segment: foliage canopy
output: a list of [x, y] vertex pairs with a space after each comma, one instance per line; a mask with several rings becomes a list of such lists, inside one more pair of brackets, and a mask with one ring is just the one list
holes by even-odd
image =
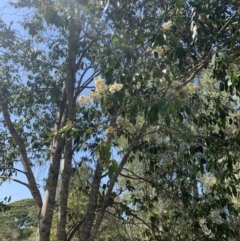
[[[17, 0], [8, 2], [13, 10], [24, 9], [28, 13], [17, 23], [0, 21], [0, 124], [0, 165], [1, 179], [15, 181], [28, 187], [33, 197], [37, 215], [36, 241], [47, 241], [51, 238], [60, 241], [68, 241], [76, 238], [81, 241], [106, 240], [237, 240], [238, 235], [239, 191], [238, 156], [240, 140], [238, 104], [240, 87], [239, 58], [239, 37], [240, 11], [238, 1], [211, 0], [195, 1], [143, 0], [139, 1], [49, 0]], [[33, 169], [44, 165], [49, 169], [45, 178], [43, 199]], [[17, 219], [18, 231], [32, 225], [27, 217]], [[27, 184], [14, 177], [19, 172], [26, 174]], [[23, 170], [16, 169], [16, 162], [21, 162]], [[15, 215], [26, 215], [22, 212]]]

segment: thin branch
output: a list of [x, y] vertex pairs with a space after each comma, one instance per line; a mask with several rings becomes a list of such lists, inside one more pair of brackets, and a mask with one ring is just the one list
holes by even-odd
[[0, 169], [7, 170], [13, 170], [21, 173], [25, 175], [27, 175], [27, 172], [21, 170], [16, 168], [8, 167], [4, 166], [0, 166]]
[[42, 205], [42, 198], [39, 190], [32, 170], [30, 164], [31, 163], [27, 155], [27, 152], [25, 144], [23, 140], [16, 130], [13, 123], [12, 122], [6, 105], [0, 95], [0, 105], [3, 115], [5, 123], [11, 135], [16, 146], [17, 146], [21, 156], [21, 161], [25, 170], [27, 179], [29, 184], [27, 186], [29, 189], [32, 195], [39, 210], [41, 209]]
[[107, 206], [111, 197], [113, 188], [117, 180], [117, 179], [125, 165], [133, 149], [141, 138], [143, 134], [146, 130], [148, 128], [149, 124], [148, 122], [145, 122], [142, 127], [138, 132], [135, 137], [135, 138], [132, 139], [132, 141], [127, 149], [127, 150], [120, 163], [118, 169], [114, 174], [110, 181], [108, 189], [101, 207], [98, 218], [92, 230], [89, 239], [88, 237], [88, 241], [93, 241], [99, 228], [101, 223]]
[[67, 238], [66, 241], [71, 241], [73, 237], [77, 230], [78, 230], [85, 220], [85, 216], [84, 218], [74, 224], [70, 230], [69, 230], [67, 234]]
[[7, 179], [11, 181], [13, 181], [23, 185], [27, 187], [28, 188], [29, 188], [29, 184], [26, 183], [21, 181], [20, 180], [5, 176], [0, 176], [0, 178], [4, 180]]
[[216, 37], [224, 30], [228, 27], [233, 18], [236, 16], [237, 12], [236, 10], [235, 12], [232, 16], [232, 17], [229, 18], [229, 19], [225, 24], [218, 32]]
[[78, 82], [77, 89], [76, 87], [77, 90], [81, 88], [81, 85], [83, 78], [87, 72], [88, 70], [92, 68], [91, 65], [87, 67], [86, 67], [84, 71], [83, 72], [82, 74], [81, 72], [81, 76]]
[[[77, 96], [81, 93], [82, 89], [83, 90], [92, 82], [93, 78], [97, 76], [100, 72], [101, 71], [95, 71], [83, 84], [82, 86], [76, 88], [75, 95], [75, 97], [74, 97], [76, 101]], [[81, 76], [80, 82], [81, 82], [83, 77], [84, 77], [85, 74]]]
[[213, 49], [210, 50], [210, 51], [199, 60], [199, 64], [195, 65], [191, 71], [191, 72], [187, 73], [190, 75], [187, 77], [185, 76], [181, 78], [177, 79], [177, 80], [181, 82], [182, 84], [176, 87], [176, 90], [180, 90], [181, 89], [193, 80], [193, 79], [200, 70], [202, 70], [205, 65], [209, 60], [209, 58], [211, 55], [213, 51]]

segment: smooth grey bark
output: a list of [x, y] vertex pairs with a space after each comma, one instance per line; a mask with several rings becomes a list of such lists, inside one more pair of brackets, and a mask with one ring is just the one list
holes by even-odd
[[[59, 171], [64, 145], [64, 138], [54, 138], [51, 149], [50, 165], [45, 190], [43, 203], [38, 222], [38, 226], [36, 234], [36, 241], [49, 241], [52, 220], [54, 209], [56, 194], [58, 182]], [[56, 116], [56, 120], [54, 126], [54, 131], [56, 132], [62, 127], [66, 124], [67, 117], [66, 102], [66, 89], [65, 84], [62, 89], [62, 95], [61, 100], [59, 105], [59, 109]]]
[[97, 209], [98, 197], [101, 180], [102, 173], [103, 171], [103, 167], [99, 160], [96, 166], [92, 184], [91, 191], [89, 199], [85, 221], [81, 227], [81, 234], [80, 241], [84, 241], [88, 240], [95, 218], [95, 210]]
[[72, 140], [66, 140], [65, 147], [66, 152], [65, 150], [64, 158], [62, 161], [62, 170], [60, 174], [61, 175], [59, 199], [58, 215], [57, 232], [57, 240], [60, 241], [65, 241], [67, 237], [66, 232], [66, 225], [67, 209], [67, 205], [69, 190], [69, 183], [71, 174], [71, 170], [72, 152], [71, 153], [72, 147]]
[[[66, 137], [65, 140], [64, 153], [64, 157], [62, 161], [61, 179], [60, 183], [59, 206], [58, 212], [57, 235], [57, 241], [65, 241], [67, 237], [66, 231], [67, 217], [67, 207], [69, 191], [69, 185], [71, 174], [72, 163], [73, 147], [72, 142], [72, 138]], [[77, 32], [79, 31], [77, 28], [80, 27], [76, 25], [74, 20], [71, 17], [70, 24], [68, 40], [68, 50], [66, 66], [67, 67], [66, 72], [66, 78], [65, 82], [66, 86], [66, 95], [67, 103], [66, 101], [67, 113], [67, 120], [71, 125], [74, 121], [76, 116], [76, 105], [75, 101], [74, 92], [76, 81], [75, 75], [76, 73], [76, 59], [77, 53], [76, 49], [77, 42], [80, 42]]]
[[53, 214], [55, 202], [56, 193], [56, 189], [58, 181], [58, 177], [60, 164], [64, 142], [63, 140], [54, 143], [54, 145], [52, 149], [51, 154], [50, 166], [44, 195], [43, 205], [40, 214], [37, 233], [36, 236], [36, 241], [49, 241], [51, 226]]

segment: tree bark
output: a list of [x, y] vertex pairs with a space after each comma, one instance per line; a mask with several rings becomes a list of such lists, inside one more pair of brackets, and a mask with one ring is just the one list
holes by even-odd
[[112, 191], [115, 184], [119, 175], [124, 167], [127, 161], [129, 156], [134, 148], [138, 142], [142, 137], [149, 125], [149, 124], [150, 123], [146, 122], [139, 131], [133, 139], [126, 151], [125, 155], [123, 156], [122, 160], [119, 165], [117, 172], [114, 173], [113, 176], [110, 181], [108, 189], [104, 198], [104, 200], [101, 206], [101, 208], [99, 212], [98, 213], [98, 217], [96, 221], [94, 226], [88, 236], [84, 237], [87, 239], [81, 239], [81, 241], [94, 241], [96, 237], [98, 231], [103, 219], [105, 211], [107, 207], [112, 194]]
[[[64, 158], [62, 161], [62, 166], [60, 186], [59, 205], [58, 213], [57, 236], [57, 241], [66, 241], [67, 237], [66, 231], [67, 215], [67, 208], [69, 189], [69, 185], [71, 174], [73, 149], [72, 146], [72, 141], [71, 137], [66, 137], [65, 140]], [[74, 22], [71, 18], [70, 23], [68, 42], [68, 48], [67, 65], [66, 86], [67, 108], [67, 121], [71, 124], [74, 122], [76, 113], [76, 105], [74, 95], [74, 90], [76, 81], [75, 78], [75, 72], [76, 52], [74, 48], [76, 44], [76, 31]]]
[[84, 241], [88, 240], [95, 218], [95, 212], [97, 208], [98, 198], [99, 190], [101, 181], [102, 171], [103, 173], [103, 168], [102, 164], [98, 161], [96, 167], [93, 179], [91, 191], [89, 199], [85, 221], [82, 226], [81, 229], [81, 234], [80, 241]]
[[[37, 232], [36, 233], [36, 241], [49, 241], [51, 228], [52, 219], [54, 210], [56, 194], [57, 189], [59, 172], [60, 166], [64, 145], [64, 138], [54, 138], [53, 143], [51, 149], [51, 154], [49, 171], [48, 176], [46, 183], [44, 198], [43, 205], [39, 216]], [[59, 105], [59, 109], [57, 114], [55, 123], [54, 128], [55, 133], [62, 127], [66, 124], [67, 117], [66, 98], [66, 89], [65, 84], [62, 89], [62, 97]]]

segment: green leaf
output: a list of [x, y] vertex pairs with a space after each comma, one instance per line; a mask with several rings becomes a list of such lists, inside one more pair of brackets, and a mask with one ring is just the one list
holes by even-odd
[[112, 161], [113, 168], [115, 173], [116, 171], [117, 173], [118, 168], [118, 164], [116, 160], [114, 158]]
[[170, 100], [168, 103], [169, 109], [171, 113], [174, 117], [175, 119], [177, 116], [177, 114], [173, 100]]
[[154, 40], [156, 41], [154, 41], [156, 45], [160, 45], [161, 46], [165, 44], [165, 40], [163, 35], [164, 34], [160, 33], [157, 35], [156, 36]]
[[108, 169], [108, 175], [110, 179], [111, 179], [114, 173], [117, 172], [118, 168], [118, 164], [116, 160], [112, 160], [112, 162]]
[[101, 98], [101, 108], [104, 114], [106, 111], [106, 99], [105, 98]]
[[146, 37], [147, 36], [143, 33], [142, 32], [138, 33], [138, 35], [136, 37], [136, 43], [141, 44], [145, 41]]
[[168, 125], [166, 126], [170, 126], [171, 119], [169, 113], [166, 113], [165, 116], [165, 123]]
[[171, 80], [169, 75], [167, 74], [165, 74], [164, 77], [165, 79], [168, 83], [170, 85], [172, 81]]
[[184, 119], [182, 114], [181, 113], [180, 111], [177, 116], [176, 120], [177, 124], [179, 122], [183, 122]]
[[165, 99], [161, 100], [160, 100], [158, 104], [158, 110], [160, 115], [163, 116], [164, 116], [167, 110], [167, 106], [168, 107]]
[[131, 97], [129, 101], [130, 102], [134, 105], [139, 106], [137, 107], [142, 108], [143, 104], [143, 102], [141, 98], [139, 97], [134, 97], [136, 96], [132, 97]]
[[239, 33], [239, 29], [237, 29], [234, 33], [231, 38], [231, 50], [232, 50], [236, 47], [236, 43], [238, 38]]
[[235, 185], [231, 185], [232, 192], [235, 198], [236, 196], [237, 198], [237, 191]]
[[113, 46], [117, 48], [121, 46], [121, 40], [118, 36], [114, 36], [112, 40], [112, 42]]
[[158, 120], [158, 115], [159, 107], [158, 103], [154, 102], [156, 103], [151, 104], [150, 110], [148, 114], [148, 118], [151, 124], [152, 124]]
[[109, 150], [107, 150], [105, 154], [105, 160], [109, 160], [111, 157], [111, 151]]
[[83, 136], [83, 140], [86, 141], [87, 141], [90, 136], [93, 129], [92, 127], [89, 127], [85, 132]]
[[227, 64], [229, 64], [230, 60], [230, 59], [227, 53], [227, 50], [223, 49], [221, 51], [220, 49], [217, 53], [218, 57], [224, 62]]
[[135, 118], [137, 116], [139, 108], [137, 108], [139, 107], [135, 105], [131, 108], [130, 113], [130, 118]]
[[237, 82], [238, 77], [238, 73], [236, 69], [235, 68], [232, 72], [231, 77], [232, 84], [235, 84], [236, 80]]
[[102, 161], [106, 161], [110, 160], [111, 156], [111, 148], [110, 144], [103, 142], [102, 143], [98, 145], [97, 149], [99, 156]]
[[214, 67], [216, 63], [216, 53], [214, 53], [212, 57], [211, 63]]

